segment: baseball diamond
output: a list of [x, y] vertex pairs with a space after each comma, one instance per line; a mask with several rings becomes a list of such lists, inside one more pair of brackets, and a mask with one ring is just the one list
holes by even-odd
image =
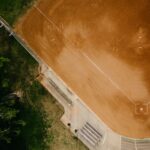
[[84, 143], [92, 150], [146, 150], [150, 149], [150, 61], [150, 0], [54, 0], [39, 0], [15, 25], [13, 31], [23, 43], [25, 43], [37, 59], [40, 67], [40, 75], [39, 80], [56, 99], [64, 106], [65, 112], [61, 119], [66, 126]]

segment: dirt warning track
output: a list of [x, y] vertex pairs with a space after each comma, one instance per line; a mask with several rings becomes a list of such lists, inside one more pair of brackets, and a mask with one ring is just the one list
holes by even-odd
[[16, 24], [15, 31], [30, 45], [37, 55], [41, 57], [64, 81], [104, 122], [113, 130], [118, 133], [129, 137], [140, 138], [150, 137], [150, 112], [149, 108], [150, 100], [150, 20], [150, 12], [149, 10], [150, 4], [149, 0], [138, 0], [134, 1], [124, 0], [104, 0], [83, 0], [85, 1], [77, 0], [41, 0]]

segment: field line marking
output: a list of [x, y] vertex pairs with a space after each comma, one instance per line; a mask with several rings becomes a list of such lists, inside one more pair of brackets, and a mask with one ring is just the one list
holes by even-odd
[[109, 80], [122, 94], [128, 98], [131, 103], [135, 105], [135, 104], [132, 100], [132, 98], [131, 100], [125, 92], [124, 94], [124, 91], [117, 85], [119, 84], [117, 84], [104, 72], [96, 63], [91, 60], [87, 54], [83, 53], [83, 54], [88, 60], [99, 72], [103, 74], [103, 76]]
[[[96, 67], [94, 68], [98, 68], [96, 69], [101, 72], [115, 87], [120, 91], [122, 92], [120, 93], [124, 93], [122, 94], [127, 97], [130, 101], [131, 103], [135, 105], [135, 103], [126, 95], [127, 94], [123, 92], [125, 91], [123, 91], [122, 90], [109, 76], [98, 66], [96, 65], [98, 64], [96, 64], [91, 60], [87, 54], [83, 53], [83, 55]], [[40, 14], [46, 18], [60, 33], [61, 31], [57, 25], [44, 14], [37, 6], [34, 6]]]
[[32, 6], [35, 7], [36, 10], [49, 21], [59, 32], [61, 31], [59, 27], [51, 20], [36, 6]]
[[[63, 34], [63, 33], [59, 27], [50, 19], [36, 6], [32, 6], [35, 7], [35, 10], [36, 8], [38, 12], [51, 24], [55, 27], [57, 31]], [[72, 46], [74, 46], [72, 42], [69, 38], [66, 38], [67, 41], [71, 43]]]

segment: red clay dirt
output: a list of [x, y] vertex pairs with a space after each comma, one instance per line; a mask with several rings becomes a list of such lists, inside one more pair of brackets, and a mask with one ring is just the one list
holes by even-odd
[[[45, 61], [64, 81], [112, 130], [122, 135], [137, 138], [143, 138], [150, 137], [150, 113], [149, 109], [150, 95], [150, 15], [150, 0], [84, 0], [41, 0], [16, 24], [15, 31], [19, 34], [41, 59]], [[139, 102], [143, 109], [139, 107]], [[143, 113], [143, 111], [148, 111], [147, 113]]]

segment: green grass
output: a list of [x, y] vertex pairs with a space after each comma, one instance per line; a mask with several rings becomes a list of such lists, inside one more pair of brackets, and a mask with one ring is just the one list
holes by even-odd
[[63, 108], [60, 105], [50, 94], [47, 94], [47, 96], [44, 96], [42, 100], [42, 103], [47, 114], [49, 120], [52, 120], [51, 125], [51, 127], [49, 129], [49, 133], [52, 133], [54, 135], [53, 140], [54, 141], [49, 144], [49, 150], [87, 150], [87, 148], [75, 137], [74, 136], [70, 131], [60, 120], [64, 112]]
[[22, 108], [21, 114], [20, 114], [22, 119], [26, 122], [26, 124], [22, 129], [20, 136], [20, 137], [22, 140], [22, 142], [21, 143], [25, 145], [20, 147], [20, 149], [22, 149], [24, 148], [28, 150], [44, 150], [48, 149], [48, 147], [49, 143], [53, 142], [53, 134], [49, 134], [48, 131], [48, 129], [51, 125], [51, 121], [48, 120], [45, 112], [41, 106], [40, 108], [40, 105], [35, 107], [29, 106], [31, 105], [26, 105], [24, 104]]

